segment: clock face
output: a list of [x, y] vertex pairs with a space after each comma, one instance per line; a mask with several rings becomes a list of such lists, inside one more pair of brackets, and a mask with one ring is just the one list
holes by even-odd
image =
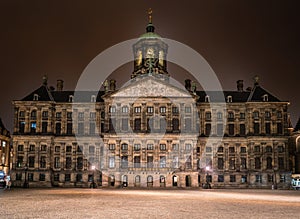
[[142, 60], [142, 51], [138, 50], [137, 52], [136, 59], [136, 64], [139, 65], [141, 64]]
[[154, 58], [154, 49], [150, 47], [151, 48], [148, 48], [146, 56], [146, 58]]
[[161, 49], [161, 51], [159, 51], [159, 63], [162, 67], [164, 63], [164, 53]]

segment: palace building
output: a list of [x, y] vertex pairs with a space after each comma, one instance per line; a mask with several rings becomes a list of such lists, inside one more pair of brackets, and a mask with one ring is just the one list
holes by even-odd
[[229, 91], [203, 91], [197, 90], [195, 83], [187, 79], [184, 86], [176, 86], [170, 82], [170, 75], [167, 69], [167, 60], [168, 46], [155, 31], [150, 14], [146, 31], [132, 47], [135, 59], [133, 72], [128, 83], [117, 90], [115, 80], [105, 81], [103, 88], [98, 91], [64, 91], [62, 80], [58, 80], [56, 89], [48, 85], [46, 76], [41, 86], [20, 100], [13, 101], [14, 111], [13, 149], [14, 153], [11, 177], [15, 186], [49, 187], [53, 186], [64, 187], [88, 187], [93, 183], [103, 187], [201, 187], [208, 184], [214, 188], [270, 188], [275, 185], [281, 188], [288, 188], [293, 164], [288, 145], [289, 132], [288, 113], [289, 102], [280, 100], [262, 87], [257, 76], [251, 89], [244, 89], [242, 80], [237, 80], [237, 90]]

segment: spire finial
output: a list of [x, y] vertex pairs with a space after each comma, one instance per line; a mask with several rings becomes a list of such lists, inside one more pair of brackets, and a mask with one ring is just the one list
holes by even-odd
[[152, 14], [153, 12], [151, 8], [149, 8], [148, 11], [149, 23], [152, 23]]

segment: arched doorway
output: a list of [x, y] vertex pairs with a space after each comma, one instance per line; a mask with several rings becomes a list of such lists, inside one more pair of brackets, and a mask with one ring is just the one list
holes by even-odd
[[147, 178], [147, 187], [153, 187], [153, 178], [150, 174]]
[[178, 176], [174, 175], [172, 177], [172, 186], [177, 187], [178, 185]]
[[165, 176], [161, 175], [160, 178], [160, 187], [165, 187]]
[[185, 180], [186, 182], [186, 187], [191, 187], [191, 176], [189, 175], [187, 175]]
[[123, 187], [127, 187], [128, 185], [128, 179], [127, 175], [123, 175], [122, 180], [122, 185]]
[[135, 186], [138, 187], [140, 186], [141, 179], [139, 175], [138, 174], [135, 178]]
[[114, 175], [110, 175], [108, 180], [109, 186], [113, 186], [112, 187], [115, 185], [115, 179]]

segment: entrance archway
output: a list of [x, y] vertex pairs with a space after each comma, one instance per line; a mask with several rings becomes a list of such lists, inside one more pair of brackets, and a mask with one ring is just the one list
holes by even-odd
[[178, 185], [178, 176], [174, 175], [172, 178], [172, 185], [173, 187], [177, 187]]
[[186, 178], [185, 182], [186, 180], [186, 187], [190, 187], [191, 185], [191, 176], [189, 175], [187, 175]]

